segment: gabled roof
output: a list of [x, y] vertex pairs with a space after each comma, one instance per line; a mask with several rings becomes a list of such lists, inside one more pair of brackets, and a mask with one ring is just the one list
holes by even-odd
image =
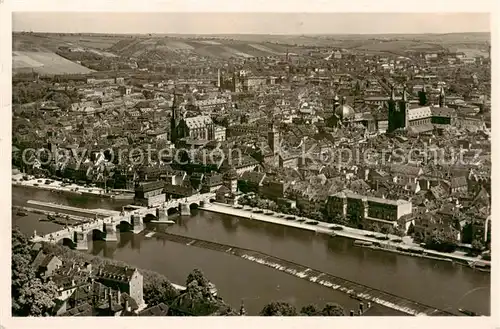
[[466, 176], [460, 176], [458, 177], [452, 177], [450, 180], [450, 184], [451, 188], [456, 188], [466, 186], [468, 185]]
[[54, 255], [50, 255], [46, 257], [45, 258], [40, 265], [40, 267], [44, 267], [48, 266], [51, 261], [56, 260], [56, 261], [59, 260], [60, 262], [59, 258]]
[[425, 107], [412, 108], [408, 110], [408, 119], [409, 121], [427, 118], [430, 118], [432, 115], [431, 108], [427, 106]]
[[112, 265], [106, 265], [98, 269], [96, 275], [97, 277], [116, 281], [129, 282], [136, 270], [135, 268], [124, 267], [120, 266]]
[[31, 265], [34, 269], [38, 269], [39, 268], [46, 257], [46, 253], [45, 255], [41, 249], [37, 254], [33, 261]]
[[472, 202], [472, 205], [490, 205], [490, 196], [488, 192], [482, 187], [479, 191], [474, 198]]
[[144, 311], [139, 312], [138, 316], [167, 316], [169, 309], [170, 308], [166, 305], [167, 304], [161, 303], [157, 305], [143, 310]]
[[457, 114], [455, 109], [446, 107], [439, 107], [431, 106], [431, 108], [432, 116], [439, 117], [455, 117]]
[[261, 184], [266, 176], [266, 174], [261, 172], [247, 171], [248, 172], [244, 172], [241, 177], [240, 180], [245, 180], [252, 183], [257, 184]]
[[414, 166], [408, 165], [403, 165], [391, 164], [390, 169], [391, 173], [407, 175], [412, 176], [419, 176], [422, 172], [422, 168]]
[[84, 303], [84, 304], [78, 306], [74, 308], [68, 310], [64, 313], [59, 316], [92, 316], [93, 314], [93, 310], [92, 306], [88, 303]]
[[205, 127], [205, 126], [213, 123], [211, 118], [208, 116], [197, 116], [195, 117], [187, 118], [184, 120], [187, 127], [191, 129], [200, 128]]

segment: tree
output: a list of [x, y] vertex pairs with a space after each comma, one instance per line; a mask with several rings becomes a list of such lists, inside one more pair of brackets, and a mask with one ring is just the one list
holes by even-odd
[[404, 226], [398, 226], [395, 231], [395, 234], [400, 237], [404, 237], [406, 234]]
[[484, 249], [484, 245], [481, 240], [474, 239], [471, 244], [473, 250], [476, 251], [482, 251]]
[[345, 312], [342, 306], [339, 305], [335, 303], [327, 303], [323, 309], [321, 313], [322, 316], [345, 316]]
[[311, 218], [318, 221], [322, 221], [324, 220], [323, 213], [319, 211], [315, 211], [312, 213], [310, 218]]
[[171, 304], [174, 308], [193, 315], [203, 316], [212, 315], [229, 315], [236, 314], [234, 310], [221, 299], [212, 294], [210, 282], [199, 269], [194, 269], [188, 276], [186, 283], [186, 290], [181, 293]]
[[464, 226], [462, 230], [461, 239], [463, 243], [472, 243], [473, 239], [473, 232], [472, 225], [470, 222], [465, 225]]
[[456, 239], [453, 235], [453, 232], [447, 231], [435, 230], [425, 238], [425, 244], [427, 248], [445, 252], [453, 252], [457, 247], [456, 243]]
[[15, 229], [12, 232], [12, 286], [11, 290], [12, 306], [12, 314], [15, 316], [46, 316], [50, 314], [55, 304], [54, 301], [58, 295], [57, 288], [53, 282], [44, 282], [40, 279], [36, 278], [35, 271], [31, 265], [31, 257], [28, 239], [19, 230]]
[[394, 234], [394, 230], [395, 231], [393, 226], [391, 225], [385, 225], [381, 228], [380, 232], [384, 234]]
[[208, 279], [205, 277], [201, 270], [197, 269], [194, 269], [188, 276], [186, 281], [186, 285], [188, 285], [193, 282], [196, 281], [197, 285], [203, 287], [208, 287], [209, 283]]
[[31, 280], [22, 286], [18, 291], [19, 294], [17, 302], [17, 311], [19, 315], [30, 316], [50, 316], [55, 305], [55, 301], [58, 295], [58, 290], [56, 285], [52, 281], [44, 282], [39, 278]]
[[294, 306], [286, 302], [282, 301], [274, 301], [264, 306], [265, 307], [261, 310], [260, 315], [263, 316], [296, 316], [297, 312]]
[[144, 299], [147, 305], [156, 305], [163, 302], [169, 304], [180, 294], [167, 280], [157, 280], [149, 280], [144, 286]]
[[321, 311], [318, 307], [318, 306], [314, 304], [303, 306], [300, 312], [301, 315], [312, 316], [317, 316], [321, 315]]

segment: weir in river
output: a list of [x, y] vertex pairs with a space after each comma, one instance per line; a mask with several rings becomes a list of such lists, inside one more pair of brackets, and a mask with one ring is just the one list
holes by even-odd
[[368, 301], [415, 316], [453, 316], [457, 314], [446, 311], [412, 300], [402, 297], [339, 277], [270, 255], [260, 252], [229, 245], [185, 236], [168, 233], [155, 233], [159, 236], [169, 241], [197, 247], [226, 253], [267, 266], [297, 277], [343, 292], [356, 299], [364, 301]]

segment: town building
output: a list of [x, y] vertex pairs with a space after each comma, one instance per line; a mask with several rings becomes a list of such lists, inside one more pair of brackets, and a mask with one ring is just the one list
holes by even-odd
[[401, 228], [406, 231], [409, 227], [412, 219], [406, 220], [412, 213], [412, 202], [403, 200], [393, 200], [356, 194], [347, 191], [343, 191], [328, 197], [327, 204], [327, 209], [328, 215], [333, 217], [339, 215], [344, 217], [353, 218], [357, 220], [360, 227], [366, 226], [366, 222], [377, 222], [383, 224]]
[[112, 265], [105, 265], [97, 270], [96, 276], [96, 280], [101, 283], [116, 290], [117, 291], [127, 293], [140, 307], [145, 305], [143, 297], [143, 275], [135, 268], [123, 267]]
[[164, 182], [160, 181], [155, 181], [151, 182], [145, 182], [138, 185], [135, 189], [134, 203], [141, 206], [152, 207], [162, 205], [166, 200], [166, 196], [163, 191], [164, 187]]

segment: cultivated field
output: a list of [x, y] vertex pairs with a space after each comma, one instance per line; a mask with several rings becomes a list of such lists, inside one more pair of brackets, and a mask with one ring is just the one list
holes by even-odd
[[[490, 39], [490, 34], [486, 33], [441, 34], [417, 35], [238, 35], [207, 35], [202, 37], [194, 35], [99, 35], [44, 34], [15, 33], [13, 37], [13, 51], [54, 53], [61, 46], [74, 48], [78, 47], [109, 57], [116, 56], [142, 58], [153, 56], [158, 59], [166, 60], [189, 56], [203, 56], [222, 59], [233, 57], [248, 58], [252, 57], [283, 56], [286, 52], [298, 54], [303, 54], [316, 47], [324, 48], [328, 50], [338, 48], [370, 54], [396, 54], [403, 55], [408, 51], [418, 51], [437, 52], [447, 50], [467, 49], [467, 52], [485, 52]], [[17, 58], [17, 67], [26, 66], [40, 67], [26, 58]], [[46, 68], [49, 63], [41, 62]]]
[[13, 51], [13, 72], [27, 70], [32, 70], [38, 73], [47, 75], [66, 74], [83, 74], [93, 72], [93, 70], [91, 70], [78, 64], [68, 60], [52, 52], [41, 52], [19, 51]]

